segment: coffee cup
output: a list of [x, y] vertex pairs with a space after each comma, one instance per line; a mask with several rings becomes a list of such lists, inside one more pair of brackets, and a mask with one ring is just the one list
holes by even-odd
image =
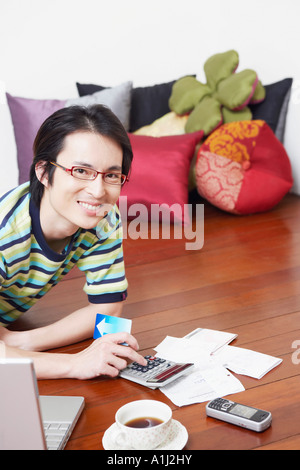
[[117, 446], [128, 449], [145, 450], [155, 449], [166, 439], [170, 431], [172, 416], [172, 411], [170, 407], [164, 403], [156, 400], [138, 400], [129, 403], [123, 406], [117, 411], [115, 417], [116, 425], [116, 431], [114, 434], [113, 439]]

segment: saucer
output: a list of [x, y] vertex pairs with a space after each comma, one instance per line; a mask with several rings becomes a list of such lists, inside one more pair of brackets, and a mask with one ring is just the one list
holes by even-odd
[[[188, 438], [188, 434], [186, 429], [179, 421], [172, 419], [171, 428], [167, 437], [160, 445], [155, 448], [155, 450], [180, 450], [184, 447], [187, 442]], [[116, 423], [113, 423], [106, 431], [103, 436], [102, 443], [105, 450], [129, 450], [118, 445], [113, 441], [112, 436], [117, 425]]]

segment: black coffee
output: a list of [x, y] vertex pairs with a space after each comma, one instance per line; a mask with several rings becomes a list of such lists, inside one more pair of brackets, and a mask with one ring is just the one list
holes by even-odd
[[124, 424], [127, 425], [125, 426], [136, 428], [146, 428], [156, 426], [164, 422], [163, 421], [157, 418], [151, 417], [140, 417], [131, 420]]

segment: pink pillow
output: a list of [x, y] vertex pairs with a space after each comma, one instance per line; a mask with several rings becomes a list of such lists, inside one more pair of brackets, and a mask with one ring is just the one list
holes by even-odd
[[193, 133], [181, 135], [158, 137], [154, 137], [130, 134], [129, 135], [134, 155], [132, 165], [131, 172], [129, 176], [129, 182], [124, 185], [121, 192], [121, 197], [127, 196], [127, 215], [129, 218], [135, 215], [130, 212], [130, 207], [134, 210], [133, 204], [143, 204], [147, 210], [147, 216], [150, 221], [155, 212], [153, 205], [163, 206], [169, 215], [171, 221], [181, 222], [188, 222], [184, 216], [184, 205], [188, 203], [188, 179], [191, 161], [194, 155], [195, 147], [203, 136], [203, 131]]

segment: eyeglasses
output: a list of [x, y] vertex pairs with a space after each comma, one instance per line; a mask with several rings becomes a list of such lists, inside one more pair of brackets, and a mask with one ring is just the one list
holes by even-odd
[[85, 167], [75, 166], [69, 169], [65, 167], [54, 162], [50, 161], [51, 164], [58, 167], [62, 169], [74, 177], [78, 179], [85, 180], [95, 180], [99, 174], [101, 174], [104, 182], [108, 184], [115, 185], [123, 185], [127, 181], [129, 181], [127, 176], [118, 172], [111, 171], [109, 172], [102, 172]]

